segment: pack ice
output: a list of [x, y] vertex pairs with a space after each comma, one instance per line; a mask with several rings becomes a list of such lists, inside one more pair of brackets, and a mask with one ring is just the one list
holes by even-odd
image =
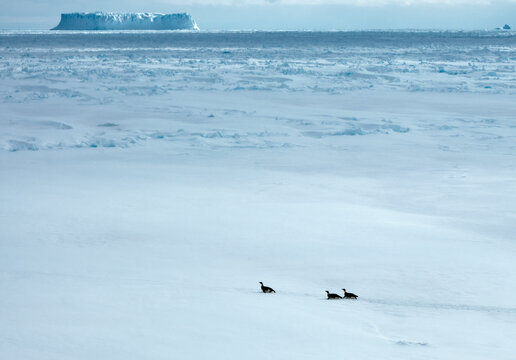
[[197, 24], [189, 14], [185, 13], [164, 14], [154, 13], [116, 13], [97, 12], [93, 13], [67, 13], [61, 14], [61, 21], [53, 30], [198, 30]]

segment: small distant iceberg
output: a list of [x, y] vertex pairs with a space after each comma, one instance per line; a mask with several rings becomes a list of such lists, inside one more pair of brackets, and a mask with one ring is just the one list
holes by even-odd
[[164, 14], [154, 13], [120, 13], [104, 12], [82, 13], [63, 13], [59, 24], [51, 30], [199, 30], [197, 24], [189, 14], [185, 13]]
[[510, 25], [506, 24], [502, 27], [497, 27], [496, 30], [511, 30], [511, 29]]

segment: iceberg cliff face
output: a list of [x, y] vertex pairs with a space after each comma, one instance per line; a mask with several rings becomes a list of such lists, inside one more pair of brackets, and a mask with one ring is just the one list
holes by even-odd
[[53, 30], [184, 30], [198, 30], [197, 25], [190, 15], [186, 13], [165, 14], [151, 13], [114, 13], [96, 12], [94, 13], [73, 13], [61, 14], [61, 21]]

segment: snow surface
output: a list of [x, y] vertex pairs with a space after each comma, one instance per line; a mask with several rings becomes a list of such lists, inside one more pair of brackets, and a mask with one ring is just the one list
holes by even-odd
[[200, 30], [195, 22], [189, 14], [185, 13], [168, 14], [150, 13], [120, 13], [96, 12], [94, 13], [73, 13], [61, 14], [61, 18], [60, 22], [53, 30]]
[[[516, 352], [516, 243], [516, 74], [516, 44], [513, 32], [187, 33], [3, 32], [0, 38], [0, 359], [291, 359], [320, 359], [328, 356], [358, 359], [513, 359]], [[326, 301], [325, 290], [340, 293], [341, 287], [359, 295], [358, 301]], [[261, 294], [259, 280], [274, 288], [277, 294]]]

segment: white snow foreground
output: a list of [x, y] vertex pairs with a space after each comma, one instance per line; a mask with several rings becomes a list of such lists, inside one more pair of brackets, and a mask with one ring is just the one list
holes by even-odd
[[197, 24], [189, 14], [185, 13], [164, 14], [154, 13], [118, 13], [97, 12], [93, 13], [67, 13], [61, 14], [61, 21], [53, 30], [199, 30]]

